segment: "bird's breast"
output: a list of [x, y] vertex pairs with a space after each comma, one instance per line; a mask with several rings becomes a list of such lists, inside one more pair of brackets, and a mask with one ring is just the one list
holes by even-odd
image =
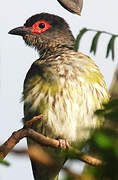
[[[37, 123], [35, 129], [43, 134], [53, 138], [63, 138], [69, 141], [81, 141], [88, 138], [90, 134], [91, 129], [100, 126], [101, 122], [94, 114], [95, 110], [101, 108], [103, 102], [107, 102], [109, 98], [105, 83], [100, 73], [96, 70], [92, 72], [92, 71], [84, 67], [84, 69], [81, 68], [81, 62], [79, 67], [76, 61], [75, 66], [69, 65], [69, 63], [57, 65], [54, 65], [52, 69], [46, 67], [44, 72], [43, 70], [43, 74], [37, 74], [33, 75], [30, 79], [26, 81], [24, 91], [25, 115], [27, 121], [29, 119], [28, 115], [34, 116], [39, 114], [43, 114], [44, 116], [43, 120], [41, 120], [41, 123]], [[93, 79], [91, 78], [93, 74]]]

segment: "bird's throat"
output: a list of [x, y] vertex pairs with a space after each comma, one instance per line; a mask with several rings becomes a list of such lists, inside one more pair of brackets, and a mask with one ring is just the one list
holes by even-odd
[[46, 59], [50, 57], [51, 56], [55, 57], [55, 58], [63, 54], [67, 51], [69, 50], [73, 50], [74, 48], [74, 46], [62, 45], [58, 45], [54, 47], [49, 47], [49, 46], [46, 48], [39, 48], [38, 50], [40, 55], [40, 59]]

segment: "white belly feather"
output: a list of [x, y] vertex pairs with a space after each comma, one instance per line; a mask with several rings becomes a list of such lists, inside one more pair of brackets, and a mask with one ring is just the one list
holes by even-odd
[[[26, 94], [26, 96], [24, 99], [25, 104], [29, 103], [32, 106], [26, 111], [32, 112], [36, 111], [45, 115], [42, 121], [43, 125], [43, 129], [45, 129], [46, 135], [50, 137], [57, 138], [63, 138], [69, 141], [80, 141], [88, 138], [90, 134], [92, 128], [98, 127], [101, 125], [101, 121], [94, 113], [96, 110], [102, 108], [102, 104], [108, 101], [109, 97], [103, 77], [99, 71], [99, 70], [95, 63], [89, 58], [85, 56], [80, 53], [72, 52], [73, 53], [66, 56], [63, 55], [56, 59], [52, 65], [51, 63], [51, 69], [48, 67], [42, 75], [45, 75], [43, 80], [40, 76], [36, 79], [35, 87], [31, 85], [31, 87]], [[49, 75], [52, 79], [49, 84], [47, 80]], [[25, 89], [27, 89], [27, 83], [29, 85], [31, 80], [28, 82], [26, 82]], [[35, 81], [35, 77], [31, 77], [34, 78], [33, 82]], [[47, 60], [45, 67], [47, 67]], [[28, 115], [28, 112], [24, 113]], [[74, 59], [76, 55], [76, 60]]]
[[[60, 92], [57, 92], [54, 96], [50, 95], [50, 91], [49, 91], [45, 93], [39, 91], [39, 86], [37, 85], [33, 88], [25, 100], [25, 102], [33, 103], [32, 104], [30, 111], [33, 111], [39, 108], [39, 103], [40, 105], [42, 100], [43, 101], [43, 105], [46, 104], [46, 105], [43, 111], [42, 109], [42, 114], [44, 114], [43, 122], [43, 126], [45, 130], [45, 133], [47, 129], [47, 131], [46, 135], [50, 137], [58, 138], [58, 137], [66, 139], [69, 141], [80, 141], [88, 138], [90, 134], [90, 129], [93, 128], [98, 127], [101, 123], [97, 116], [94, 115], [95, 110], [101, 108], [104, 101], [105, 95], [107, 98], [107, 93], [105, 89], [99, 84], [98, 83], [94, 83], [94, 87], [91, 83], [82, 82], [86, 80], [80, 78], [79, 80], [78, 78], [78, 85], [74, 80], [72, 83], [72, 81], [68, 79], [68, 83], [63, 82], [63, 86], [67, 86], [62, 88]], [[34, 95], [38, 94], [38, 96]], [[51, 133], [49, 132], [52, 131]]]

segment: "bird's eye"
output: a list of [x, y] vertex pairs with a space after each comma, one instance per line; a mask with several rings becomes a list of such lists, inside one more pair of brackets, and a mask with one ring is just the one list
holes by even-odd
[[50, 28], [51, 26], [52, 25], [48, 24], [48, 22], [44, 20], [42, 20], [35, 22], [32, 26], [31, 28], [32, 32], [32, 33], [36, 33], [39, 34], [44, 32]]
[[44, 27], [45, 29], [45, 24], [44, 23], [40, 23], [39, 26], [39, 28], [43, 29]]

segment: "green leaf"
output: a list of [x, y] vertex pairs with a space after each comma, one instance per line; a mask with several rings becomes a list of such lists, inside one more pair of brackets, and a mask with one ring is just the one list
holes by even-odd
[[89, 31], [88, 30], [87, 28], [83, 28], [78, 35], [75, 41], [75, 51], [78, 51], [79, 47], [80, 41], [85, 32]]
[[115, 142], [114, 147], [113, 149], [115, 154], [118, 160], [118, 143], [117, 145]]
[[106, 149], [112, 147], [113, 143], [113, 140], [108, 136], [107, 135], [107, 134], [100, 132], [96, 134], [95, 137], [95, 141], [99, 147], [104, 148], [102, 149]]
[[10, 165], [10, 163], [0, 158], [0, 164], [2, 164], [8, 166]]
[[95, 56], [97, 47], [99, 36], [100, 38], [101, 32], [99, 30], [94, 37], [92, 41], [92, 43], [90, 51], [91, 52], [95, 53], [94, 54]]
[[114, 99], [110, 101], [106, 104], [104, 104], [102, 105], [106, 108], [105, 109], [109, 110], [110, 109], [116, 108], [117, 107], [118, 109], [118, 99]]
[[107, 119], [111, 119], [113, 122], [113, 120], [117, 122], [115, 123], [118, 123], [117, 116], [118, 118], [118, 109], [114, 110], [116, 111], [110, 112], [105, 114], [104, 117]]
[[112, 58], [114, 61], [114, 43], [116, 36], [114, 35], [113, 34], [108, 44], [107, 48], [106, 59], [108, 57], [110, 52], [112, 53]]

